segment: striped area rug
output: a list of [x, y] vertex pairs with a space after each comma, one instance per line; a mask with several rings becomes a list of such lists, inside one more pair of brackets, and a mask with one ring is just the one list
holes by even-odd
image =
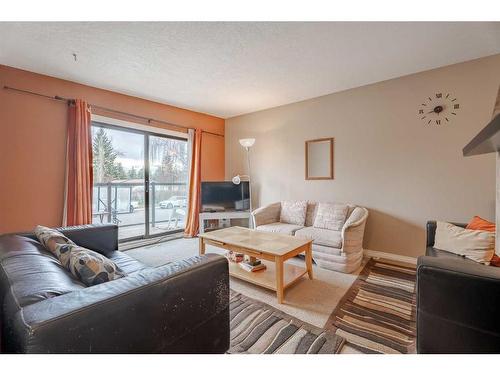
[[376, 260], [372, 258], [367, 263], [357, 279], [346, 294], [330, 317], [324, 328], [330, 330], [346, 340], [345, 347], [364, 353], [414, 353], [416, 338], [416, 297], [415, 293], [416, 275], [416, 270], [414, 265], [384, 260]]
[[345, 340], [331, 332], [308, 324], [282, 312], [270, 306], [235, 292], [231, 290], [230, 313], [231, 345], [227, 353], [272, 354], [334, 354], [340, 352]]

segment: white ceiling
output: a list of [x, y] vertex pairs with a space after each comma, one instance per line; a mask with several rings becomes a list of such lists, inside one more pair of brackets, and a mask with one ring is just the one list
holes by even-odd
[[[5, 23], [0, 23], [0, 63], [89, 85], [211, 114], [225, 118], [294, 102], [442, 66], [500, 53], [500, 23], [491, 22], [479, 23], [407, 23], [331, 22], [313, 23], [293, 22], [287, 23], [237, 22], [157, 22], [133, 23], [129, 22], [29, 23]], [[72, 53], [77, 53], [77, 62], [73, 59]]]

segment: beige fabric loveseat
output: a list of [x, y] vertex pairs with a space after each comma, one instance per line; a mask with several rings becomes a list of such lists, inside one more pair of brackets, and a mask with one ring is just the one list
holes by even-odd
[[[317, 265], [323, 268], [348, 273], [355, 271], [361, 265], [363, 254], [363, 239], [365, 226], [369, 211], [364, 207], [329, 203], [323, 203], [321, 209], [321, 215], [326, 215], [329, 220], [334, 223], [335, 230], [321, 227], [317, 219], [319, 203], [300, 201], [293, 202], [289, 201], [283, 201], [262, 207], [252, 212], [252, 216], [256, 230], [286, 234], [313, 239], [313, 258]], [[330, 214], [328, 205], [336, 205]]]

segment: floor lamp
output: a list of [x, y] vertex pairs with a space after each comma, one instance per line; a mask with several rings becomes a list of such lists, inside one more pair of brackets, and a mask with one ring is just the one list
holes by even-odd
[[244, 178], [248, 179], [249, 183], [249, 208], [251, 213], [252, 211], [252, 202], [251, 185], [251, 181], [250, 177], [251, 173], [250, 164], [250, 156], [249, 152], [251, 147], [253, 146], [255, 142], [255, 138], [246, 138], [244, 139], [240, 139], [239, 142], [241, 146], [245, 148], [247, 156], [247, 161], [248, 175], [237, 175], [232, 178], [232, 182], [237, 185], [241, 183], [242, 179], [243, 178]]

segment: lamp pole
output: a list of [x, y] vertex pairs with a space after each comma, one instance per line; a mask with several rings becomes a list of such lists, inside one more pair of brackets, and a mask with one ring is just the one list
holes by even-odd
[[250, 147], [246, 146], [248, 147], [245, 147], [247, 155], [247, 163], [248, 171], [249, 189], [249, 206], [250, 214], [253, 210], [252, 209], [252, 203], [251, 184], [251, 178], [250, 159]]
[[[252, 204], [251, 183], [251, 179], [250, 158], [250, 148], [254, 145], [255, 141], [255, 138], [245, 138], [243, 139], [239, 139], [239, 142], [241, 146], [245, 148], [247, 154], [247, 158], [248, 176], [247, 174], [249, 185], [249, 206], [250, 214], [252, 211]], [[252, 227], [254, 226], [252, 221], [250, 217], [250, 222]]]

